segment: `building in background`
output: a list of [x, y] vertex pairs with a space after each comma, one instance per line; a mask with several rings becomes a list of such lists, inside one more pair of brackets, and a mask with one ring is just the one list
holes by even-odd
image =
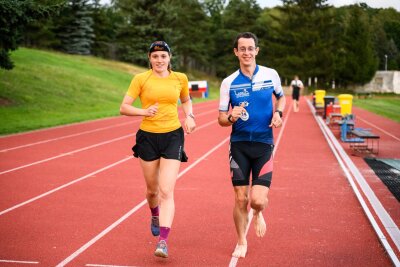
[[371, 81], [363, 86], [356, 89], [356, 91], [361, 92], [366, 92], [387, 93], [391, 93], [400, 94], [400, 71], [376, 71], [375, 75]]

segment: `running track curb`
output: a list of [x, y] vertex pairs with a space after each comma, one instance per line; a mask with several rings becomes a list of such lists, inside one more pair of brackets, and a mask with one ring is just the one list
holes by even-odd
[[[358, 184], [384, 226], [386, 231], [388, 232], [398, 249], [400, 249], [400, 233], [399, 229], [390, 216], [386, 211], [374, 193], [365, 180], [365, 179], [339, 143], [325, 124], [321, 118], [315, 115], [315, 111], [309, 100], [306, 101], [311, 111], [331, 149], [337, 159], [349, 182], [366, 215], [373, 227], [379, 239], [393, 263], [395, 267], [400, 267], [400, 262], [396, 255], [376, 221], [362, 196], [349, 172], [349, 170]], [[348, 167], [348, 168], [344, 165], [344, 161]]]

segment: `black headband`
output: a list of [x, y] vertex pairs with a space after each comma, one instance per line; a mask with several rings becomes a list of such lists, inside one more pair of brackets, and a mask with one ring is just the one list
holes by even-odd
[[157, 41], [152, 43], [149, 49], [149, 54], [155, 51], [165, 51], [169, 53], [171, 53], [170, 49], [167, 43], [163, 41]]

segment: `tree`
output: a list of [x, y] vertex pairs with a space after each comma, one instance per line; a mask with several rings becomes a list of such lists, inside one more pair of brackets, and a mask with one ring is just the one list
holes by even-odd
[[[203, 3], [205, 10], [206, 14], [209, 18], [210, 23], [210, 27], [208, 35], [210, 39], [210, 43], [208, 49], [209, 65], [209, 69], [210, 69], [209, 73], [216, 75], [217, 71], [216, 69], [219, 65], [217, 59], [220, 54], [221, 44], [218, 40], [222, 31], [222, 15], [226, 0], [204, 0]], [[221, 76], [225, 76], [224, 74]]]
[[52, 6], [38, 4], [33, 0], [22, 0], [18, 1], [0, 0], [0, 68], [11, 70], [14, 66], [10, 58], [9, 52], [17, 49], [22, 41], [22, 34], [26, 26], [30, 23], [40, 18], [48, 17], [51, 13], [56, 11], [59, 7], [58, 5]]
[[333, 31], [333, 16], [330, 7], [325, 4], [326, 0], [283, 0], [283, 7], [278, 8], [280, 12], [272, 17], [277, 21], [279, 26], [273, 28], [275, 32], [271, 34], [272, 40], [268, 40], [268, 45], [273, 52], [272, 65], [276, 67], [284, 78], [290, 79], [296, 74], [300, 76], [303, 80], [309, 77], [318, 77], [318, 80], [327, 83], [333, 78], [333, 53], [333, 39], [332, 35]]
[[94, 37], [92, 25], [93, 25], [93, 20], [91, 16], [90, 5], [88, 2], [90, 0], [69, 0], [66, 5], [64, 10], [61, 12], [59, 20], [60, 25], [57, 30], [58, 36], [60, 37], [62, 49], [64, 51], [71, 54], [76, 54], [87, 55], [91, 54], [91, 46], [93, 42]]
[[233, 51], [233, 45], [234, 39], [239, 32], [253, 32], [256, 34], [255, 30], [257, 27], [257, 19], [260, 15], [262, 10], [255, 0], [231, 0], [223, 11], [221, 19], [221, 26], [216, 31], [214, 37], [216, 48], [214, 56], [214, 61], [216, 65], [216, 75], [219, 77], [224, 77], [231, 73], [238, 68], [238, 63]]
[[209, 56], [208, 58], [210, 39], [210, 26], [209, 17], [207, 17], [206, 12], [202, 5], [196, 0], [171, 0], [169, 4], [172, 6], [179, 6], [180, 8], [176, 10], [176, 16], [170, 26], [174, 31], [174, 38], [173, 43], [171, 43], [176, 55], [178, 55], [181, 60], [180, 65], [185, 69], [201, 68], [205, 69], [209, 69], [208, 62]]
[[361, 85], [369, 82], [377, 70], [378, 62], [374, 49], [369, 17], [359, 5], [352, 5], [347, 16], [348, 16], [344, 26], [343, 43], [341, 49], [343, 54], [342, 63], [341, 65], [337, 65], [337, 73], [342, 83], [345, 84]]
[[119, 25], [123, 22], [123, 18], [121, 14], [112, 6], [104, 6], [100, 4], [100, 0], [95, 0], [91, 10], [91, 14], [93, 21], [93, 30], [95, 37], [91, 46], [93, 55], [102, 57], [106, 58], [117, 59], [116, 50], [117, 30]]
[[[119, 58], [124, 61], [136, 63], [144, 66], [148, 64], [147, 54], [149, 46], [151, 43], [157, 40], [163, 40], [170, 44], [175, 43], [175, 37], [173, 29], [169, 25], [173, 24], [173, 19], [176, 18], [176, 9], [179, 7], [172, 7], [167, 1], [157, 0], [115, 0], [116, 7], [121, 13], [124, 19], [117, 31], [117, 47]], [[179, 58], [175, 57], [172, 59], [176, 60]]]
[[[384, 40], [375, 40], [375, 48], [378, 52], [379, 64], [379, 69], [384, 69], [386, 62], [385, 54], [387, 57], [387, 64], [388, 70], [400, 70], [400, 12], [398, 12], [392, 8], [387, 9], [383, 9], [379, 10], [374, 18], [374, 23], [371, 24], [374, 28], [374, 32], [379, 31]], [[379, 29], [377, 29], [377, 25], [379, 25]]]

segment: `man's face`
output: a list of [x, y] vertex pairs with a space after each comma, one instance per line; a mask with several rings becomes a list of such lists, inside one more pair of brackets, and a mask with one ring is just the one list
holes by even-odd
[[235, 54], [238, 58], [241, 65], [242, 66], [250, 66], [254, 64], [255, 64], [255, 57], [257, 56], [259, 49], [258, 47], [255, 47], [255, 43], [253, 39], [251, 38], [240, 38], [238, 41], [238, 49], [234, 48], [234, 52]]

